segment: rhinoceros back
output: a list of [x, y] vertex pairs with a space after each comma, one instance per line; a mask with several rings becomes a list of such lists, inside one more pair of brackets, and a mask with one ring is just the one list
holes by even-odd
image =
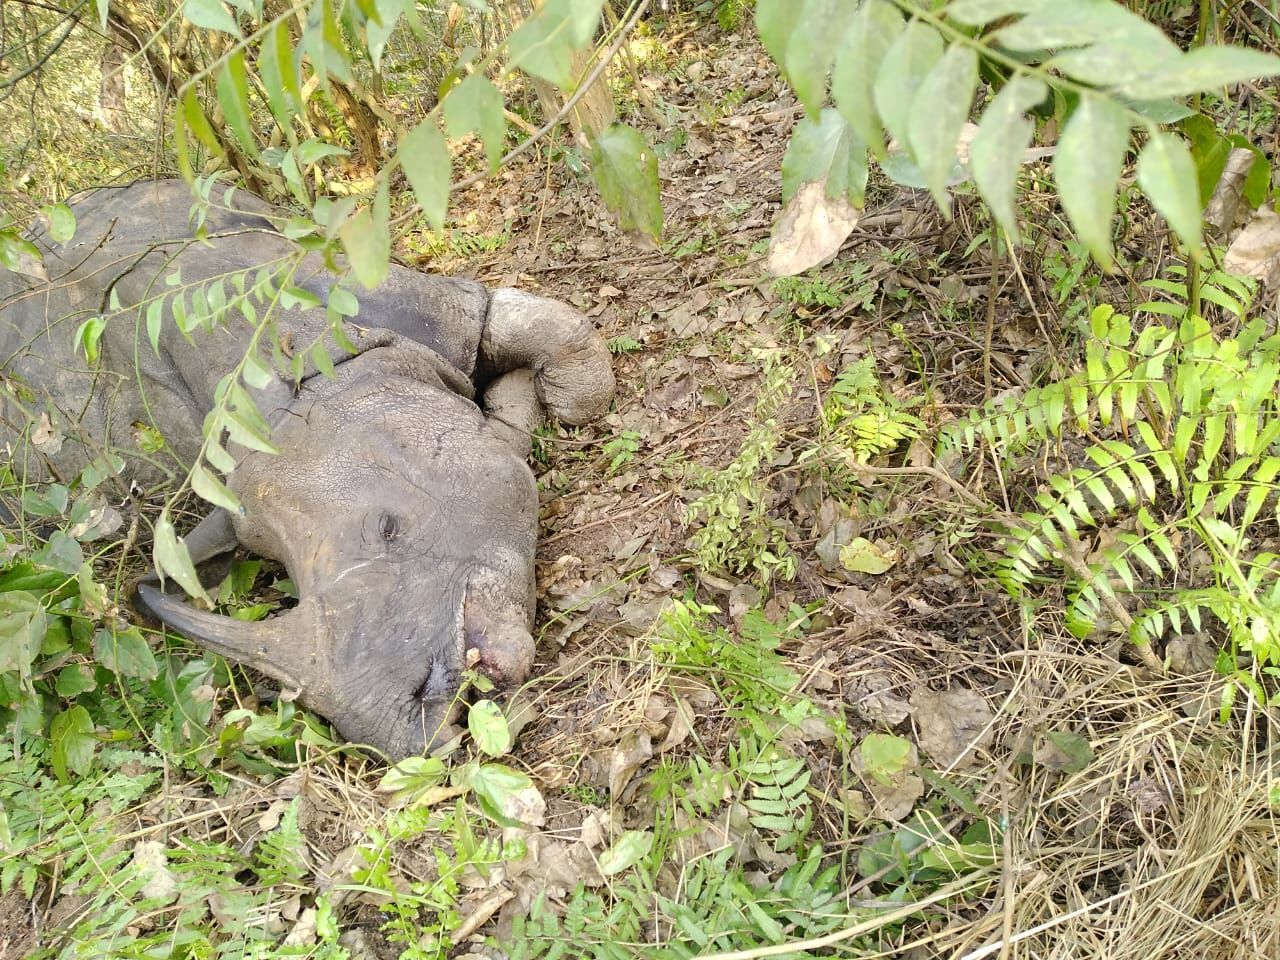
[[[43, 251], [48, 283], [0, 272], [0, 367], [5, 379], [0, 394], [0, 441], [11, 445], [17, 470], [29, 477], [70, 479], [87, 463], [109, 448], [134, 461], [134, 476], [146, 480], [182, 472], [199, 451], [202, 422], [219, 380], [242, 359], [251, 330], [238, 319], [189, 339], [179, 331], [167, 309], [156, 351], [146, 336], [145, 309], [127, 309], [167, 291], [192, 290], [208, 281], [256, 271], [264, 264], [287, 262], [295, 249], [266, 219], [273, 209], [251, 194], [216, 189], [203, 224], [206, 239], [193, 240], [191, 191], [180, 181], [143, 182], [126, 187], [97, 189], [71, 202], [77, 219], [76, 236], [65, 246], [55, 245], [38, 226], [29, 235]], [[469, 395], [488, 299], [485, 288], [469, 281], [427, 276], [392, 264], [387, 281], [375, 291], [359, 291], [360, 312], [351, 333], [360, 351], [365, 340], [385, 342], [385, 337], [362, 338], [362, 329], [390, 332], [422, 345], [448, 384]], [[325, 335], [328, 322], [323, 309], [278, 312], [275, 326], [288, 342], [305, 345], [320, 339], [335, 362], [346, 357]], [[86, 319], [109, 314], [100, 345], [101, 359], [91, 368], [76, 348], [76, 331]], [[325, 298], [333, 279], [318, 256], [302, 260], [291, 282]], [[142, 456], [138, 443], [140, 426], [155, 427], [167, 442], [160, 454]], [[51, 426], [32, 445], [32, 428], [44, 415]], [[289, 395], [282, 381], [272, 384], [275, 398]], [[165, 279], [180, 276], [180, 283], [170, 288]], [[112, 290], [123, 309], [111, 308]], [[309, 362], [305, 376], [317, 369]]]

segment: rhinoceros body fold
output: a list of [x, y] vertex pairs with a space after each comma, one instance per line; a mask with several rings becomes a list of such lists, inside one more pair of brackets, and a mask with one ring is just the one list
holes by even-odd
[[[398, 757], [419, 753], [449, 733], [463, 671], [472, 667], [509, 686], [526, 679], [532, 665], [537, 494], [526, 459], [530, 434], [545, 412], [569, 423], [585, 423], [606, 409], [615, 388], [607, 352], [588, 320], [566, 305], [515, 290], [489, 290], [471, 281], [428, 276], [394, 265], [382, 287], [359, 295], [360, 313], [344, 327], [354, 354], [334, 345], [324, 308], [274, 310], [275, 327], [286, 350], [322, 343], [334, 368], [332, 378], [319, 375], [310, 357], [300, 385], [276, 375], [251, 395], [270, 426], [274, 454], [227, 443], [237, 463], [224, 479], [242, 506], [236, 517], [217, 510], [186, 538], [196, 563], [240, 545], [285, 564], [301, 598], [296, 608], [254, 625], [201, 611], [144, 583], [138, 596], [151, 613], [219, 653], [241, 660], [300, 690], [303, 701], [329, 718], [344, 736]], [[251, 290], [260, 270], [296, 263], [295, 248], [272, 227], [273, 209], [247, 194], [236, 193], [229, 207], [211, 206], [199, 241], [190, 224], [191, 195], [183, 183], [167, 181], [96, 190], [74, 204], [77, 234], [66, 246], [54, 246], [37, 229], [31, 236], [44, 251], [47, 283], [0, 272], [0, 438], [10, 446], [16, 472], [30, 479], [70, 480], [107, 450], [126, 459], [128, 478], [146, 489], [184, 475], [201, 450], [203, 424], [221, 380], [243, 362], [255, 328], [236, 310], [212, 329], [184, 335], [173, 318], [173, 301], [221, 278], [226, 292], [240, 273]], [[333, 280], [317, 257], [306, 257], [288, 281], [326, 300]], [[108, 316], [93, 366], [76, 350], [76, 332], [86, 318]], [[156, 349], [149, 340], [146, 305], [163, 293], [167, 296]], [[34, 442], [31, 426], [46, 414], [61, 445]], [[160, 432], [164, 449], [145, 452], [142, 427]]]

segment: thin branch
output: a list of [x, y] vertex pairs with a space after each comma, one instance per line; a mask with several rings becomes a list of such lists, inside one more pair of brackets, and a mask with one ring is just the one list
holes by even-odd
[[[619, 32], [618, 36], [586, 77], [577, 87], [561, 108], [531, 136], [504, 155], [498, 162], [497, 168], [504, 166], [524, 153], [542, 139], [572, 111], [608, 66], [626, 41], [635, 25], [648, 7], [650, 0], [641, 0]], [[492, 173], [486, 170], [469, 176], [451, 187], [452, 192], [464, 190], [490, 177]], [[395, 229], [421, 213], [421, 207], [416, 203], [392, 221], [390, 226]]]

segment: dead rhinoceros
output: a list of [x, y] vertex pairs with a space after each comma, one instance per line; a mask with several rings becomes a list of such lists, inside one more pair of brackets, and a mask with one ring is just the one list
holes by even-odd
[[[469, 665], [508, 686], [526, 679], [532, 664], [533, 570], [538, 500], [527, 458], [530, 434], [544, 411], [570, 424], [585, 423], [604, 411], [615, 389], [607, 350], [585, 317], [564, 304], [509, 289], [487, 290], [475, 282], [427, 276], [393, 265], [385, 284], [360, 296], [359, 314], [344, 327], [355, 353], [335, 347], [323, 308], [283, 310], [276, 326], [287, 351], [321, 341], [334, 367], [331, 379], [309, 362], [299, 384], [273, 373], [253, 397], [270, 426], [277, 455], [229, 443], [236, 462], [225, 481], [242, 506], [238, 516], [218, 509], [186, 538], [197, 564], [240, 545], [285, 565], [301, 597], [296, 609], [250, 624], [203, 611], [143, 583], [138, 595], [152, 614], [216, 652], [251, 665], [294, 689], [349, 740], [373, 745], [395, 758], [422, 752], [446, 731], [463, 672]], [[44, 250], [48, 283], [0, 275], [0, 358], [5, 372], [0, 440], [9, 440], [20, 474], [70, 479], [106, 447], [126, 457], [130, 477], [146, 486], [170, 474], [181, 476], [200, 451], [202, 420], [215, 402], [215, 385], [245, 357], [253, 327], [240, 313], [190, 338], [178, 329], [172, 305], [178, 291], [286, 258], [294, 249], [265, 218], [272, 208], [241, 192], [225, 207], [220, 189], [204, 225], [209, 239], [192, 242], [190, 191], [171, 180], [96, 190], [72, 205], [78, 222], [74, 240], [59, 248], [37, 229], [32, 237]], [[55, 421], [76, 425], [56, 452], [26, 442], [30, 415], [51, 409]], [[74, 347], [79, 324], [96, 315], [110, 315], [93, 366]], [[312, 255], [290, 280], [325, 299], [334, 279]], [[155, 350], [149, 340], [145, 309], [126, 309], [168, 293]], [[168, 443], [162, 455], [139, 450], [140, 425], [158, 429]]]

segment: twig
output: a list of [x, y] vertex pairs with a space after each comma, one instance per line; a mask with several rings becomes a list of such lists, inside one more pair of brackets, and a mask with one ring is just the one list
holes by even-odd
[[[505, 154], [498, 162], [499, 169], [524, 153], [543, 138], [569, 114], [608, 66], [617, 52], [626, 41], [631, 31], [649, 5], [650, 0], [641, 0], [613, 43], [582, 82], [559, 110], [530, 137]], [[452, 192], [459, 192], [487, 179], [492, 175], [489, 170], [483, 170], [464, 179], [451, 187]], [[389, 224], [393, 229], [421, 214], [421, 208], [416, 202]]]

